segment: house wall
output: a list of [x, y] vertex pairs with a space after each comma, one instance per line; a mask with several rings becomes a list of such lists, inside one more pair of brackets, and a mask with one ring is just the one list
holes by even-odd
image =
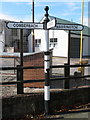
[[0, 52], [1, 54], [4, 50], [5, 44], [5, 33], [4, 28], [4, 24], [1, 20], [0, 22], [0, 32], [1, 30], [0, 35]]
[[[51, 46], [50, 49], [54, 48], [53, 49], [53, 56], [67, 57], [68, 53], [68, 32], [63, 30], [49, 30], [49, 39], [52, 38], [57, 38], [58, 40], [58, 42], [56, 46], [55, 47]], [[35, 39], [41, 39], [41, 45], [40, 43], [39, 47], [36, 47], [35, 45], [35, 52], [38, 52], [46, 50], [45, 49], [45, 34], [44, 30], [35, 30]], [[90, 42], [90, 37], [86, 36], [83, 36], [83, 56], [87, 56], [90, 55], [90, 46], [89, 48]], [[29, 39], [30, 43], [29, 45], [30, 51], [28, 52], [32, 52], [32, 37], [30, 37]], [[80, 39], [80, 35], [72, 34], [71, 35], [72, 38]], [[30, 39], [31, 38], [31, 41]]]
[[32, 36], [31, 33], [28, 37], [28, 52], [31, 53], [33, 52], [32, 40]]
[[[54, 48], [53, 49], [53, 56], [58, 56], [67, 57], [68, 43], [68, 33], [66, 31], [60, 30], [49, 30], [49, 38], [57, 38], [58, 42], [56, 46], [57, 47], [52, 47], [51, 45], [50, 49]], [[35, 39], [41, 39], [41, 45], [39, 47], [35, 47], [35, 51], [37, 52], [40, 51], [44, 51], [45, 49], [45, 35], [44, 30], [35, 30]]]
[[66, 31], [60, 30], [54, 30], [54, 35], [53, 34], [53, 30], [50, 30], [50, 38], [53, 38], [53, 35], [55, 39], [56, 38], [58, 38], [58, 42], [56, 46], [56, 47], [53, 48], [53, 56], [56, 56], [67, 57], [68, 47], [68, 33]]
[[44, 30], [35, 30], [35, 39], [41, 39], [41, 45], [39, 47], [35, 47], [35, 51], [38, 52], [36, 51], [40, 52], [38, 51], [44, 51], [45, 49], [45, 34]]

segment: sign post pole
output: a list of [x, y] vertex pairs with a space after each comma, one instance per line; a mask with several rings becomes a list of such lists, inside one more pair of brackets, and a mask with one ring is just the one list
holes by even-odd
[[45, 49], [44, 60], [44, 64], [45, 78], [44, 94], [45, 108], [45, 115], [49, 115], [49, 110], [51, 109], [49, 109], [50, 95], [50, 89], [49, 82], [50, 78], [49, 74], [50, 70], [50, 58], [49, 45], [49, 30], [47, 28], [47, 24], [49, 21], [48, 16], [48, 12], [49, 8], [47, 5], [45, 8], [46, 13], [45, 16], [46, 17], [44, 21], [44, 25], [45, 35]]

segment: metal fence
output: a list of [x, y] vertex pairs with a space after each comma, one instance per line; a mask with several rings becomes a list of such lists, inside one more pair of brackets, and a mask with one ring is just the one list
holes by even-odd
[[[64, 75], [63, 76], [59, 76], [53, 75], [49, 76], [50, 78], [50, 87], [53, 89], [64, 89], [76, 87], [88, 85], [90, 85], [90, 75], [82, 75], [80, 74], [75, 72], [75, 74], [74, 75], [70, 75], [70, 68], [85, 67], [85, 68], [90, 67], [90, 64], [78, 65], [80, 64], [76, 65], [71, 65], [65, 64], [63, 65], [58, 65], [50, 66], [50, 69], [62, 69], [63, 67], [64, 71]], [[16, 71], [15, 76], [16, 74], [16, 78], [15, 79], [11, 79], [7, 81], [4, 80], [6, 79], [2, 80], [2, 83], [1, 81], [0, 85], [2, 85], [2, 87], [6, 85], [10, 87], [14, 86], [15, 88], [16, 86], [17, 92], [16, 94], [23, 93], [24, 93], [24, 84], [28, 83], [30, 84], [35, 83], [35, 84], [39, 83], [41, 84], [43, 83], [44, 85], [44, 79], [40, 79], [36, 80], [37, 79], [33, 80], [35, 79], [31, 80], [23, 80], [22, 77], [22, 71], [32, 69], [30, 70], [40, 69], [38, 70], [45, 68], [41, 66], [42, 67], [38, 66], [33, 67], [31, 66], [26, 67], [22, 67], [19, 65], [16, 67], [4, 67], [0, 68], [0, 72], [1, 70], [4, 71]], [[6, 78], [9, 79], [9, 77]]]
[[63, 67], [63, 69], [64, 75], [61, 75], [61, 77], [58, 73], [58, 76], [53, 76], [53, 78], [51, 78], [51, 87], [54, 88], [63, 89], [72, 88], [76, 88], [82, 86], [90, 85], [90, 81], [89, 83], [90, 79], [90, 75], [89, 74], [85, 75], [82, 75], [81, 72], [78, 72], [74, 70], [73, 71], [74, 74], [70, 74], [70, 69], [74, 69], [80, 67], [84, 67], [86, 70], [89, 66], [90, 68], [90, 64], [86, 64], [82, 65], [78, 64], [79, 65], [71, 65], [65, 64], [63, 65], [51, 66], [51, 68], [56, 69], [60, 69], [61, 67], [61, 71]]

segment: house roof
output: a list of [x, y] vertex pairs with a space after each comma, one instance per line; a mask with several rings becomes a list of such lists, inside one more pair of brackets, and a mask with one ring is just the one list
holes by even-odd
[[[53, 16], [49, 16], [50, 21], [51, 20], [55, 18], [56, 18], [57, 22], [57, 23], [70, 24], [77, 24], [77, 23], [70, 21], [59, 18]], [[83, 34], [83, 36], [89, 36], [90, 38], [90, 27], [88, 27], [84, 25]], [[76, 34], [80, 35], [80, 31], [71, 31], [72, 34]], [[44, 16], [41, 21], [41, 23], [44, 19]]]

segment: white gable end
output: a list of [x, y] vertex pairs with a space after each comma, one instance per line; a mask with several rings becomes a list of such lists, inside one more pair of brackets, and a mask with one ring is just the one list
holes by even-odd
[[[53, 56], [58, 56], [67, 57], [68, 45], [68, 33], [66, 31], [62, 30], [49, 30], [49, 45], [51, 50], [53, 47]], [[43, 30], [35, 30], [35, 40], [41, 40], [41, 41], [40, 45], [36, 46], [35, 44], [35, 50], [36, 52], [40, 51], [44, 51], [45, 50], [44, 45], [45, 47], [45, 31]], [[55, 38], [56, 41], [54, 41]]]

